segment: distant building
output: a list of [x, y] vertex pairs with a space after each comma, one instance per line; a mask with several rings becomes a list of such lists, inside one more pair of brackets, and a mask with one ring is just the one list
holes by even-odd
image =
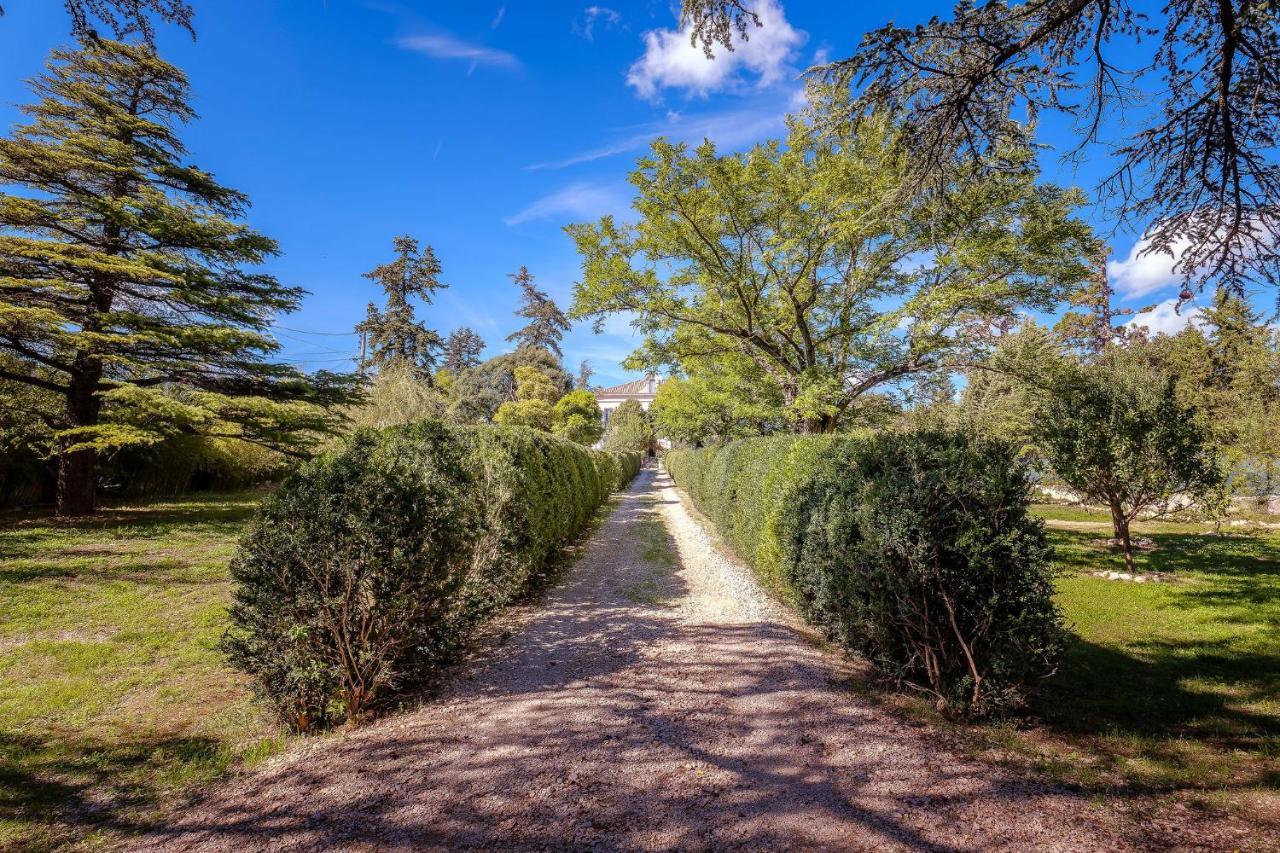
[[606, 428], [613, 411], [628, 400], [638, 401], [646, 412], [655, 398], [658, 389], [664, 380], [651, 373], [644, 378], [609, 387], [593, 389], [602, 413], [602, 421]]
[[[635, 380], [614, 386], [592, 389], [597, 399], [602, 415], [602, 423], [607, 428], [612, 413], [626, 401], [634, 400], [640, 403], [643, 410], [648, 411], [664, 379], [650, 373], [645, 378]], [[659, 439], [650, 450], [650, 456], [656, 447], [669, 448], [671, 443], [664, 439]]]

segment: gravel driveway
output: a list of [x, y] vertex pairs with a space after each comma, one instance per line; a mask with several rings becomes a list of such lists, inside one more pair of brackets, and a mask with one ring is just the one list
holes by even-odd
[[145, 845], [160, 850], [316, 849], [699, 849], [1133, 850], [1116, 832], [1117, 816], [1074, 795], [1035, 784], [947, 751], [922, 728], [912, 727], [848, 689], [846, 663], [794, 630], [738, 564], [720, 555], [662, 472], [646, 468], [557, 587], [534, 606], [517, 611], [514, 637], [458, 679], [440, 700], [339, 737], [318, 740], [209, 792]]

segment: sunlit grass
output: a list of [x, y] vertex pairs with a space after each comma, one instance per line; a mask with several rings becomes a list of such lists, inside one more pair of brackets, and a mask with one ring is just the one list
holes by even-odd
[[278, 750], [283, 738], [251, 696], [242, 678], [228, 670], [216, 646], [225, 628], [230, 589], [226, 571], [236, 538], [259, 500], [252, 494], [195, 497], [141, 506], [116, 507], [91, 520], [66, 524], [41, 516], [0, 517], [0, 805], [0, 847], [39, 849], [78, 839], [83, 845], [143, 825], [169, 791], [215, 776], [236, 760], [259, 758]]
[[1193, 789], [1227, 791], [1280, 789], [1280, 556], [1280, 533], [1216, 535], [1207, 525], [1190, 522], [1139, 522], [1133, 532], [1153, 540], [1156, 549], [1136, 555], [1139, 572], [1160, 573], [1163, 581], [1138, 584], [1092, 576], [1094, 571], [1125, 568], [1120, 554], [1101, 543], [1111, 536], [1107, 515], [1074, 508], [1039, 506], [1036, 513], [1046, 519], [1059, 562], [1058, 597], [1074, 636], [1059, 672], [1048, 684], [1035, 710], [1044, 725], [1036, 732], [1046, 768], [1065, 781], [1104, 788], [1120, 785], [1139, 790]]

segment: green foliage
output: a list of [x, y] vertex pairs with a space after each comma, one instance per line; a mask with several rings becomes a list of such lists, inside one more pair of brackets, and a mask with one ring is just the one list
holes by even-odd
[[0, 194], [0, 348], [18, 367], [0, 366], [0, 378], [33, 387], [61, 400], [48, 424], [60, 448], [59, 512], [81, 515], [94, 507], [94, 468], [98, 453], [157, 442], [179, 433], [236, 436], [290, 452], [305, 452], [337, 424], [324, 406], [351, 399], [351, 380], [325, 374], [309, 377], [269, 358], [279, 346], [268, 334], [273, 314], [295, 310], [303, 293], [253, 269], [277, 253], [276, 243], [239, 222], [249, 206], [245, 195], [217, 184], [209, 173], [189, 164], [177, 130], [193, 118], [186, 75], [143, 46], [91, 39], [78, 50], [54, 50], [47, 72], [32, 82], [38, 101], [21, 109], [31, 120], [0, 141], [0, 184], [21, 191]]
[[318, 458], [294, 474], [266, 503], [230, 568], [237, 585], [225, 647], [232, 664], [254, 675], [257, 684], [290, 724], [304, 729], [327, 722], [337, 707], [351, 720], [359, 720], [389, 685], [420, 675], [423, 669], [443, 659], [454, 646], [478, 513], [461, 443], [441, 426], [425, 423], [380, 432], [359, 430], [344, 448]]
[[360, 430], [342, 447], [312, 462], [290, 478], [267, 503], [231, 568], [237, 587], [226, 649], [235, 665], [247, 671], [293, 726], [304, 727], [327, 724], [338, 710], [356, 719], [386, 697], [388, 689], [421, 681], [458, 652], [478, 622], [543, 580], [561, 549], [579, 534], [611, 491], [622, 486], [639, 468], [639, 456], [594, 452], [544, 433], [517, 427], [447, 427], [428, 422], [380, 431]]
[[825, 101], [839, 97], [834, 89], [815, 93], [814, 115], [790, 120], [788, 139], [759, 145], [742, 154], [721, 154], [710, 141], [693, 148], [658, 140], [631, 176], [639, 221], [623, 224], [610, 217], [568, 228], [583, 259], [583, 279], [575, 288], [571, 316], [597, 318], [628, 311], [646, 342], [627, 366], [686, 368], [690, 359], [750, 359], [781, 401], [787, 421], [802, 431], [832, 431], [842, 424], [853, 402], [866, 393], [971, 356], [988, 345], [980, 330], [1027, 307], [1050, 310], [1069, 289], [1089, 273], [1083, 257], [1092, 246], [1088, 227], [1072, 215], [1082, 196], [1038, 183], [1034, 162], [1026, 157], [1007, 170], [947, 187], [946, 204], [910, 195], [908, 157], [898, 146], [898, 129], [875, 117], [852, 132], [846, 125], [820, 121]]
[[639, 402], [628, 399], [612, 412], [604, 436], [604, 449], [617, 451], [646, 449], [654, 439], [653, 428], [649, 417]]
[[1134, 568], [1128, 525], [1143, 511], [1163, 511], [1175, 496], [1195, 500], [1210, 497], [1222, 482], [1214, 446], [1192, 410], [1177, 400], [1176, 380], [1117, 360], [1084, 367], [1066, 373], [1038, 408], [1034, 435], [1057, 475], [1083, 495], [1108, 507], [1129, 568]]
[[381, 428], [431, 419], [436, 420], [443, 419], [449, 402], [442, 390], [427, 382], [417, 370], [393, 363], [382, 370], [371, 380], [361, 403], [346, 410], [348, 421], [355, 428]]
[[536, 398], [503, 403], [494, 415], [493, 423], [503, 426], [520, 426], [548, 433], [552, 429], [553, 417], [553, 405], [545, 400]]
[[656, 433], [676, 443], [698, 446], [761, 434], [783, 425], [781, 399], [774, 386], [766, 382], [753, 382], [748, 378], [725, 371], [715, 370], [690, 375], [687, 379], [671, 378], [662, 383], [651, 406], [650, 413]]
[[482, 423], [492, 421], [502, 403], [518, 401], [515, 369], [522, 366], [534, 367], [550, 378], [557, 391], [548, 402], [553, 402], [562, 394], [572, 389], [573, 380], [564, 370], [555, 356], [544, 350], [525, 347], [513, 353], [503, 354], [457, 374], [451, 381], [449, 413], [450, 420], [460, 423]]
[[1029, 318], [1015, 331], [1001, 337], [993, 354], [980, 368], [971, 371], [954, 413], [959, 426], [976, 435], [1002, 440], [1016, 448], [1022, 458], [1033, 459], [1039, 455], [1033, 437], [1033, 422], [1041, 398], [1072, 365], [1044, 327]]
[[583, 445], [592, 445], [601, 438], [603, 431], [601, 412], [595, 395], [587, 390], [575, 390], [566, 394], [555, 403], [552, 414], [553, 432], [559, 436]]
[[554, 420], [553, 404], [561, 394], [555, 379], [545, 371], [531, 365], [522, 365], [514, 368], [513, 374], [516, 385], [516, 400], [503, 403], [492, 418], [496, 424], [507, 426], [523, 426], [542, 431], [551, 431]]
[[676, 450], [666, 454], [666, 467], [739, 554], [756, 568], [766, 586], [799, 606], [808, 618], [843, 644], [859, 651], [895, 679], [930, 691], [944, 707], [966, 714], [983, 714], [1016, 704], [1051, 671], [1062, 642], [1060, 619], [1053, 603], [1047, 548], [1041, 524], [1027, 515], [1028, 485], [1025, 469], [1012, 460], [1007, 444], [971, 440], [958, 433], [922, 432], [871, 437], [753, 438], [701, 450]]
[[1224, 469], [1229, 473], [1231, 490], [1238, 495], [1263, 496], [1280, 492], [1280, 431], [1274, 427], [1280, 420], [1280, 334], [1243, 300], [1220, 292], [1211, 305], [1177, 335], [1159, 335], [1130, 343], [1130, 358], [1155, 370], [1178, 376], [1178, 400], [1195, 411], [1201, 426], [1221, 453]]
[[393, 241], [396, 259], [363, 275], [382, 287], [386, 295], [386, 308], [380, 312], [371, 302], [368, 306], [366, 319], [356, 326], [356, 330], [366, 337], [368, 350], [361, 367], [379, 370], [390, 368], [416, 373], [429, 383], [444, 344], [438, 333], [416, 320], [414, 308], [409, 299], [415, 296], [426, 304], [430, 304], [436, 292], [448, 286], [438, 281], [442, 269], [431, 245], [421, 249], [417, 240], [403, 235]]
[[179, 435], [154, 444], [124, 448], [100, 465], [101, 488], [113, 496], [135, 498], [173, 497], [189, 491], [221, 491], [236, 490], [282, 478], [288, 469], [288, 460], [276, 451], [232, 439], [222, 439], [199, 435]]

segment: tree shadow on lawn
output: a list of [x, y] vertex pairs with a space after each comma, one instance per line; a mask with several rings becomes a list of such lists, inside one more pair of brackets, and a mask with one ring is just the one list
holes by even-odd
[[1141, 532], [1156, 543], [1157, 549], [1137, 555], [1139, 570], [1167, 573], [1167, 582], [1140, 584], [1083, 577], [1100, 569], [1124, 569], [1119, 552], [1101, 545], [1103, 534], [1054, 529], [1049, 532], [1068, 582], [1060, 588], [1069, 622], [1077, 622], [1057, 674], [1047, 681], [1034, 707], [1043, 734], [1061, 742], [1051, 751], [1074, 758], [1083, 753], [1090, 766], [1063, 767], [1062, 776], [1086, 789], [1111, 793], [1121, 789], [1140, 793], [1187, 789], [1280, 788], [1280, 598], [1280, 537]]
[[111, 574], [111, 568], [122, 559], [133, 559], [149, 573], [165, 573], [185, 566], [182, 556], [235, 539], [254, 515], [259, 502], [254, 494], [212, 496], [148, 506], [135, 506], [106, 509], [102, 514], [82, 519], [58, 520], [48, 512], [0, 515], [0, 580], [18, 584], [43, 578], [73, 577], [88, 574]]
[[17, 828], [18, 837], [7, 840], [0, 828], [0, 849], [46, 850], [102, 830], [135, 833], [152, 826], [147, 816], [156, 812], [166, 788], [157, 784], [157, 776], [171, 776], [174, 782], [213, 773], [231, 759], [226, 747], [213, 738], [186, 736], [143, 737], [118, 743], [104, 743], [67, 735], [44, 737], [0, 731], [0, 819]]
[[77, 518], [61, 519], [55, 516], [50, 508], [0, 512], [0, 533], [21, 542], [29, 540], [105, 531], [117, 536], [148, 537], [197, 529], [235, 528], [247, 521], [256, 511], [266, 492], [237, 492], [233, 493], [201, 493], [166, 499], [130, 502], [102, 507], [95, 515]]
[[[1047, 683], [1035, 709], [1049, 733], [1090, 739], [1105, 772], [1135, 761], [1124, 774], [1133, 792], [1258, 785], [1280, 790], [1280, 772], [1274, 760], [1276, 744], [1280, 742], [1280, 716], [1250, 711], [1244, 706], [1276, 697], [1280, 681], [1280, 661], [1274, 655], [1243, 653], [1226, 641], [1148, 641], [1134, 644], [1129, 651], [1101, 645], [1075, 635], [1065, 654], [1058, 674]], [[1099, 787], [1115, 792], [1110, 780]]]

